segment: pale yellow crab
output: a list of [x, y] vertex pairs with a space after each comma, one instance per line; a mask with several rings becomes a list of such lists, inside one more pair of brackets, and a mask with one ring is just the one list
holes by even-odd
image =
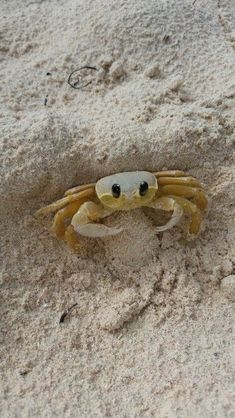
[[46, 215], [52, 212], [57, 212], [54, 217], [53, 225], [53, 229], [57, 237], [64, 239], [74, 248], [79, 248], [79, 235], [89, 237], [101, 237], [115, 235], [121, 232], [122, 228], [110, 227], [96, 222], [120, 210], [125, 211], [141, 207], [148, 207], [168, 211], [172, 211], [172, 215], [169, 221], [163, 226], [156, 227], [157, 232], [165, 231], [178, 224], [184, 213], [188, 215], [190, 219], [188, 229], [190, 234], [196, 235], [199, 231], [203, 216], [202, 212], [207, 208], [207, 198], [204, 190], [200, 182], [181, 171], [172, 170], [152, 173], [144, 171], [125, 172], [111, 175], [100, 179], [95, 183], [81, 185], [68, 190], [65, 194], [65, 197], [49, 205], [40, 209], [36, 212], [36, 216], [42, 215]]

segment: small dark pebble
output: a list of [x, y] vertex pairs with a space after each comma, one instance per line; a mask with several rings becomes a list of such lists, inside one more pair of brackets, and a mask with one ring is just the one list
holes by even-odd
[[47, 94], [44, 100], [44, 104], [46, 107], [48, 100], [48, 94]]
[[69, 308], [64, 311], [60, 318], [59, 323], [63, 323], [66, 317], [78, 304], [79, 303], [76, 303], [74, 304]]
[[170, 42], [170, 36], [169, 35], [165, 35], [163, 38], [163, 40], [166, 44]]
[[23, 369], [25, 370], [22, 370], [18, 373], [22, 376], [26, 376], [30, 371], [30, 369]]

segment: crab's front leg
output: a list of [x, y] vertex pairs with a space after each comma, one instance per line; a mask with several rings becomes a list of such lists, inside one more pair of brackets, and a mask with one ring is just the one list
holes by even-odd
[[93, 223], [100, 219], [111, 215], [114, 211], [103, 207], [101, 204], [89, 201], [81, 205], [81, 206], [77, 212], [72, 218], [71, 225], [76, 233], [83, 236], [88, 237], [96, 238], [97, 237], [103, 237], [108, 236], [115, 235], [121, 232], [123, 230], [120, 228], [112, 227], [108, 227], [105, 225], [97, 223]]

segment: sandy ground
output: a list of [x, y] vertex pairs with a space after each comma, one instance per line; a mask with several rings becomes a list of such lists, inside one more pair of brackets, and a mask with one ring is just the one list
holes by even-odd
[[[177, 0], [132, 0], [128, 1], [102, 0], [40, 0], [1, 0], [1, 110], [1, 208], [1, 315], [0, 417], [9, 417], [235, 417], [233, 344], [234, 340], [233, 323], [234, 276], [225, 279], [233, 273], [234, 247], [234, 162], [233, 158], [235, 102], [235, 9], [233, 0]], [[210, 208], [201, 234], [194, 240], [184, 242], [182, 226], [157, 235], [152, 214], [142, 210], [123, 213], [106, 220], [108, 225], [121, 225], [125, 231], [117, 237], [97, 240], [83, 239], [88, 253], [76, 254], [50, 234], [51, 219], [35, 220], [33, 214], [36, 209], [62, 196], [66, 189], [76, 184], [93, 181], [110, 173], [134, 170], [161, 170], [165, 168], [185, 170], [205, 183], [210, 199]], [[86, 88], [78, 90], [71, 88], [66, 81], [70, 72], [84, 65], [96, 66], [97, 70], [81, 74], [80, 83], [92, 81]], [[63, 310], [77, 302], [77, 308], [59, 325], [59, 320]]]

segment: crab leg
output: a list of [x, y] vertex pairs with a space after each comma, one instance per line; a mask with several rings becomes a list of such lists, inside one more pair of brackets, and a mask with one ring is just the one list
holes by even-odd
[[167, 170], [165, 171], [156, 172], [152, 173], [158, 178], [163, 177], [184, 177], [188, 175], [184, 172], [179, 170]]
[[161, 209], [167, 211], [173, 211], [173, 214], [170, 220], [164, 225], [157, 228], [157, 232], [161, 232], [169, 229], [178, 224], [184, 212], [189, 215], [190, 215], [191, 219], [189, 226], [189, 232], [192, 234], [197, 234], [199, 230], [202, 220], [202, 216], [201, 212], [195, 204], [184, 198], [177, 196], [172, 196], [168, 197], [162, 197], [158, 198], [155, 202], [148, 206], [157, 209]]
[[65, 239], [71, 248], [72, 248], [77, 251], [78, 249], [79, 251], [83, 248], [82, 247], [78, 239], [78, 236], [74, 229], [75, 228], [71, 225], [69, 225], [66, 230], [65, 233]]
[[93, 188], [95, 187], [95, 183], [89, 183], [91, 184], [86, 184], [77, 186], [67, 190], [64, 194], [64, 196], [72, 195], [76, 193], [80, 192], [89, 188]]
[[173, 213], [171, 219], [164, 225], [156, 228], [157, 232], [162, 232], [172, 228], [173, 227], [177, 224], [178, 224], [183, 214], [183, 210], [182, 205], [176, 203], [175, 199], [171, 197], [160, 197], [154, 202], [147, 206], [156, 209], [160, 209], [166, 211], [173, 211]]
[[157, 181], [157, 182], [159, 186], [172, 185], [183, 185], [193, 187], [197, 187], [202, 188], [202, 186], [199, 181], [192, 177], [179, 177], [174, 178], [170, 177], [160, 177]]
[[45, 207], [39, 209], [35, 214], [36, 217], [40, 216], [44, 216], [63, 208], [64, 207], [70, 203], [77, 201], [81, 199], [90, 197], [95, 194], [94, 188], [90, 188], [72, 195], [67, 196]]
[[201, 212], [195, 204], [188, 200], [184, 198], [177, 196], [170, 196], [175, 200], [176, 204], [180, 205], [184, 212], [190, 215], [191, 219], [189, 226], [189, 232], [196, 235], [199, 231], [201, 223], [203, 218]]
[[67, 205], [65, 208], [61, 209], [55, 214], [52, 228], [58, 238], [64, 238], [65, 234], [67, 228], [66, 221], [67, 220], [71, 219], [78, 210], [79, 208], [87, 199], [86, 196]]
[[174, 185], [167, 185], [160, 187], [160, 193], [164, 195], [174, 195], [183, 197], [188, 198], [193, 198], [196, 204], [200, 209], [204, 209], [206, 208], [208, 203], [207, 200], [206, 196], [203, 190], [198, 188], [176, 184]]
[[90, 201], [83, 204], [79, 209], [72, 219], [71, 224], [76, 232], [82, 236], [91, 237], [101, 237], [115, 235], [122, 231], [122, 229], [113, 227], [113, 228], [105, 226], [105, 225], [97, 223], [91, 223], [99, 219], [109, 216], [113, 211], [105, 208], [102, 206]]

